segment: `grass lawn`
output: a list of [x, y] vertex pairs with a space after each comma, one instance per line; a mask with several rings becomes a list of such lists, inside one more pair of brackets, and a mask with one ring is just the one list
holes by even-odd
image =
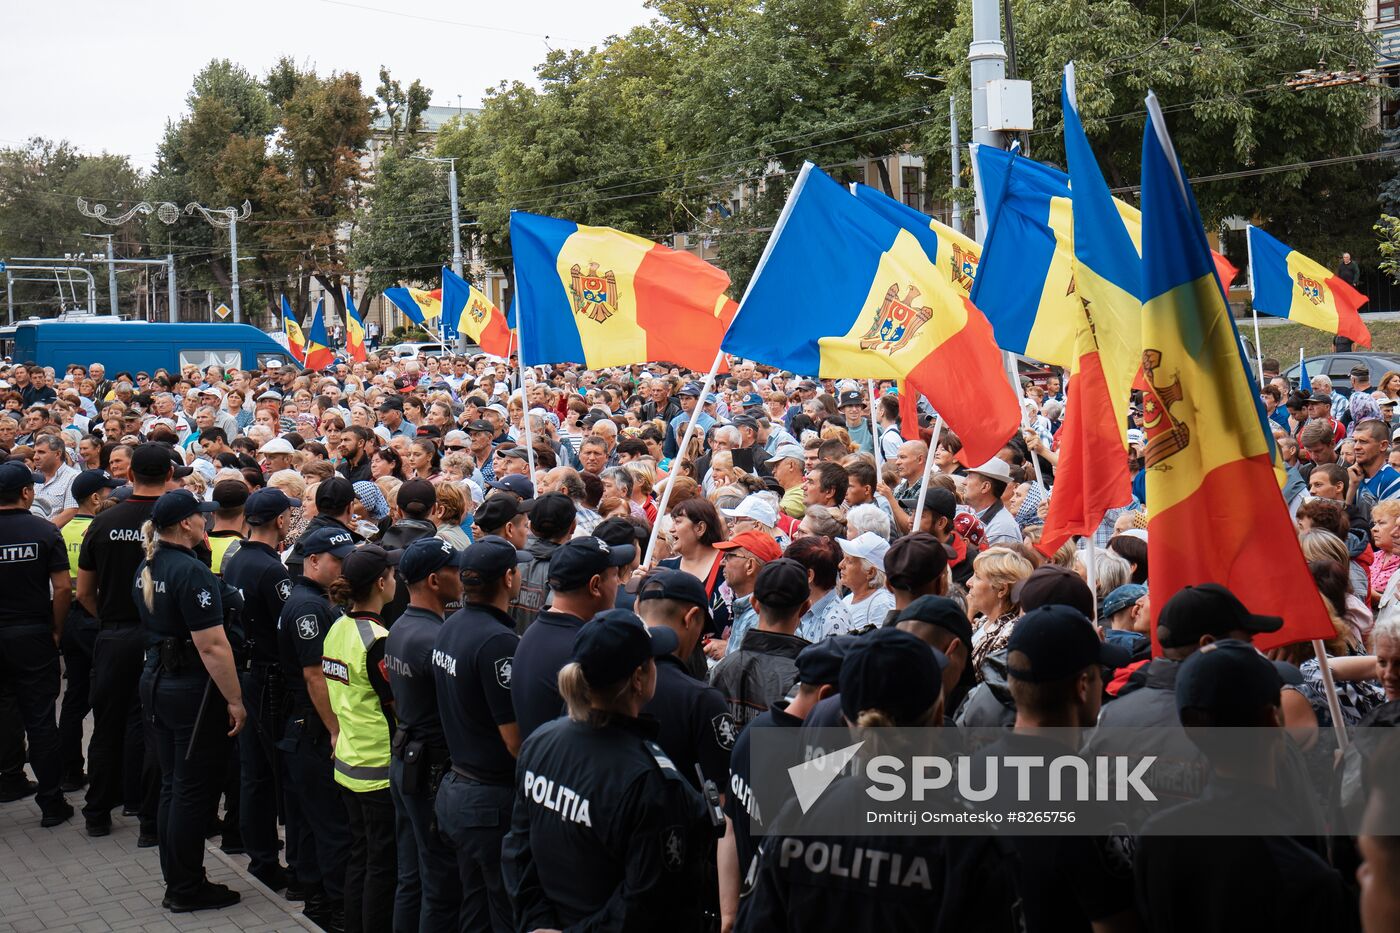
[[[1260, 326], [1260, 339], [1264, 356], [1277, 358], [1285, 369], [1297, 362], [1300, 346], [1309, 357], [1333, 352], [1331, 334], [1297, 324], [1288, 323], [1271, 326]], [[1394, 353], [1400, 352], [1400, 321], [1380, 321], [1364, 320], [1372, 336], [1373, 349], [1379, 352]], [[1237, 324], [1243, 336], [1252, 341], [1254, 335], [1252, 318], [1245, 316], [1238, 319]]]

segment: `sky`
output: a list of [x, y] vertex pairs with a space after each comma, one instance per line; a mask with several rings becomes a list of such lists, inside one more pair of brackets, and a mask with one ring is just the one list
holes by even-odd
[[43, 0], [6, 5], [0, 66], [0, 147], [20, 144], [34, 136], [68, 140], [82, 151], [126, 153], [140, 168], [150, 168], [167, 120], [181, 116], [193, 75], [213, 58], [229, 58], [260, 77], [284, 54], [321, 72], [358, 71], [366, 93], [372, 96], [381, 64], [406, 87], [417, 77], [431, 90], [434, 105], [478, 106], [485, 90], [503, 80], [533, 81], [533, 69], [552, 48], [586, 47], [652, 19], [641, 0], [522, 0], [488, 3], [449, 3], [438, 0], [241, 0], [217, 3], [200, 0]]

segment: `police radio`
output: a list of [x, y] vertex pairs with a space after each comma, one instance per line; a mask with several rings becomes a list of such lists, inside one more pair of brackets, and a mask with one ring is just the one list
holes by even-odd
[[725, 825], [725, 818], [720, 802], [719, 793], [714, 781], [706, 778], [697, 762], [694, 767], [701, 784], [701, 791], [712, 826], [716, 829], [719, 836], [723, 836], [723, 829]]

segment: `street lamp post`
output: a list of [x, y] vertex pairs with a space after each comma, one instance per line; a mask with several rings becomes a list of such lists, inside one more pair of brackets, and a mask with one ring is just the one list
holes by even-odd
[[239, 276], [238, 266], [239, 262], [237, 238], [237, 225], [238, 221], [247, 219], [251, 212], [251, 204], [246, 200], [240, 208], [211, 209], [197, 203], [187, 204], [184, 210], [186, 214], [191, 215], [198, 211], [208, 223], [214, 226], [228, 229], [230, 238], [231, 298], [234, 323], [241, 323], [241, 310]]
[[[454, 158], [419, 156], [413, 158], [422, 161], [449, 165], [448, 175], [453, 249], [452, 264], [452, 271], [461, 278], [463, 274], [463, 259], [461, 241], [461, 226], [459, 210], [458, 182]], [[440, 338], [445, 345], [446, 337], [443, 319], [439, 317]], [[458, 349], [465, 349], [466, 338], [458, 333]]]
[[84, 237], [103, 239], [107, 241], [105, 258], [107, 263], [110, 313], [113, 317], [118, 317], [118, 297], [117, 280], [114, 251], [114, 234], [83, 234]]

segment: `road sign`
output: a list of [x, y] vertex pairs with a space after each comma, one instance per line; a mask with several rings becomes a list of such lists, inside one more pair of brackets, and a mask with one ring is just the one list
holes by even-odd
[[0, 274], [6, 273], [6, 264], [4, 261], [0, 261]]
[[214, 309], [214, 313], [222, 320], [227, 318], [232, 312], [230, 308], [225, 304], [221, 303]]

